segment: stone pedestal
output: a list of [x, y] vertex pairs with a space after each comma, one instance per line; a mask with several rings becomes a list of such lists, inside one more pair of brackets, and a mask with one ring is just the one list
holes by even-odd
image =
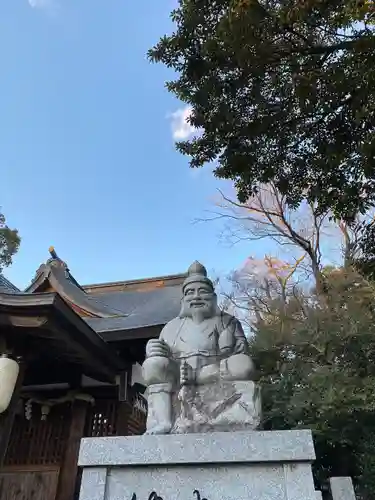
[[330, 479], [330, 483], [332, 496], [333, 500], [356, 500], [355, 494], [352, 481], [350, 477], [335, 477]]
[[311, 463], [315, 458], [311, 432], [306, 430], [296, 431], [274, 431], [270, 432], [246, 431], [200, 434], [151, 435], [103, 438], [87, 438], [82, 440], [78, 463], [83, 469], [80, 500], [148, 500], [152, 491], [165, 500], [316, 500], [311, 469]]

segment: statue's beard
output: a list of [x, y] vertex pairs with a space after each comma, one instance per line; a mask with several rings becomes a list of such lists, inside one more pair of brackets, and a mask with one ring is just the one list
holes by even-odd
[[194, 322], [199, 323], [206, 319], [213, 317], [217, 314], [218, 310], [217, 302], [215, 299], [208, 302], [202, 307], [190, 307], [189, 303], [182, 301], [182, 305], [181, 310], [179, 316], [181, 318], [191, 318]]

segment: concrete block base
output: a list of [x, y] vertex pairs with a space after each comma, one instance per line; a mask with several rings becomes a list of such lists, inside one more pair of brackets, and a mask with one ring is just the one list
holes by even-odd
[[105, 438], [89, 438], [82, 440], [79, 459], [79, 464], [83, 469], [80, 500], [148, 500], [152, 491], [164, 500], [237, 500], [316, 500], [310, 463], [315, 459], [311, 431], [274, 431], [268, 432], [254, 431], [158, 436], [151, 435]]

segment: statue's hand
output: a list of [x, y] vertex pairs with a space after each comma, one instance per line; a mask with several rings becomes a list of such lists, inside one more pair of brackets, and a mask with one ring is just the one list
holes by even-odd
[[147, 343], [146, 350], [146, 356], [147, 358], [152, 357], [164, 357], [168, 358], [170, 355], [169, 348], [167, 344], [162, 340], [158, 339], [152, 339]]
[[193, 383], [194, 383], [194, 375], [192, 367], [187, 363], [186, 362], [182, 362], [180, 366], [180, 381], [181, 385], [189, 385]]

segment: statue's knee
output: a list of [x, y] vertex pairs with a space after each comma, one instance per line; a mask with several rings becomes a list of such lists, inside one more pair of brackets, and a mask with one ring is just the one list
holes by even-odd
[[170, 362], [168, 358], [162, 357], [151, 357], [146, 359], [142, 366], [144, 380], [147, 386], [154, 384], [169, 382], [171, 377], [170, 374]]
[[235, 380], [248, 380], [252, 379], [255, 370], [253, 361], [248, 355], [244, 354], [236, 354], [227, 359], [227, 367], [232, 379]]

